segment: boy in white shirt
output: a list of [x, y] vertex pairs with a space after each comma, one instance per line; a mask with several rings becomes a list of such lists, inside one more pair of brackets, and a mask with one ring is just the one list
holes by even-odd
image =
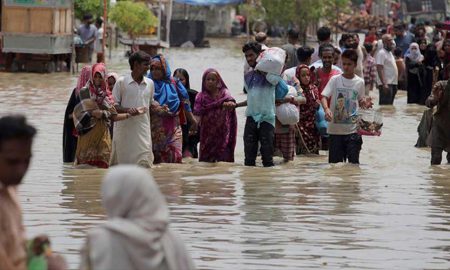
[[[372, 105], [370, 98], [365, 98], [365, 87], [363, 79], [355, 75], [355, 70], [358, 59], [357, 51], [348, 48], [342, 55], [343, 74], [332, 77], [322, 93], [322, 105], [325, 111], [326, 120], [330, 122], [327, 131], [329, 135], [329, 163], [335, 163], [347, 161], [354, 164], [359, 164], [359, 155], [362, 144], [362, 138], [357, 132], [358, 108], [370, 108]], [[328, 104], [328, 99], [331, 100], [329, 108]]]

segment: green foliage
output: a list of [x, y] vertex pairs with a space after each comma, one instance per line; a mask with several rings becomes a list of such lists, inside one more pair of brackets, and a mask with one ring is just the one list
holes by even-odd
[[267, 12], [266, 21], [271, 24], [275, 24], [285, 26], [295, 26], [299, 29], [301, 34], [305, 36], [307, 28], [310, 25], [316, 23], [320, 20], [324, 20], [326, 23], [335, 24], [337, 12], [345, 12], [351, 0], [262, 0], [262, 3]]
[[132, 37], [142, 34], [148, 31], [149, 28], [158, 26], [158, 20], [155, 16], [147, 7], [144, 3], [136, 3], [128, 1], [120, 1], [112, 8], [109, 14], [111, 21], [115, 22], [120, 29], [128, 33]]
[[103, 16], [103, 0], [75, 0], [74, 6], [75, 8], [75, 17], [81, 20], [85, 14], [89, 14], [88, 13], [93, 15], [94, 19], [98, 17]]

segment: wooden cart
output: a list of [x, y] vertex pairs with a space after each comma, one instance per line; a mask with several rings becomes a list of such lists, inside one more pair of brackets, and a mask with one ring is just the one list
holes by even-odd
[[9, 63], [5, 64], [12, 72], [19, 71], [52, 72], [57, 71], [68, 71], [71, 66], [72, 57], [73, 29], [73, 0], [2, 0], [1, 23], [2, 49], [3, 53], [9, 54]]

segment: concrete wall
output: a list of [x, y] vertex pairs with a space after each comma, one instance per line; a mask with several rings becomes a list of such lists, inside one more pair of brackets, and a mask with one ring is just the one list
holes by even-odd
[[231, 6], [209, 6], [205, 7], [193, 6], [182, 4], [174, 3], [173, 7], [172, 18], [173, 19], [201, 20], [206, 21], [206, 35], [210, 36], [214, 36], [231, 35], [231, 30], [232, 22], [236, 13], [235, 7]]

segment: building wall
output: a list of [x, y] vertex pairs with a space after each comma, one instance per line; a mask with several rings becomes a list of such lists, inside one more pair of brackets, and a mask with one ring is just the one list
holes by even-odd
[[231, 6], [209, 6], [203, 7], [197, 6], [193, 6], [182, 4], [174, 3], [172, 15], [172, 19], [177, 20], [201, 20], [206, 22], [206, 35], [231, 35], [231, 30], [232, 22], [236, 13], [235, 7]]

